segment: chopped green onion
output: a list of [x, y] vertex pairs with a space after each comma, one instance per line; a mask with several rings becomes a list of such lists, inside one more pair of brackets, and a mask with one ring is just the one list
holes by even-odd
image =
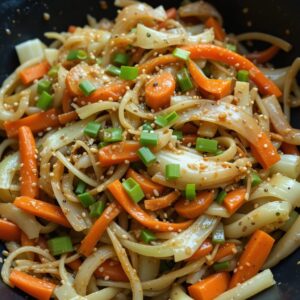
[[155, 124], [161, 127], [163, 127], [167, 126], [167, 122], [165, 118], [162, 116], [157, 116], [154, 121]]
[[152, 241], [156, 240], [156, 238], [155, 234], [150, 231], [151, 230], [144, 229], [142, 230], [141, 231], [140, 238], [146, 243], [150, 243]]
[[106, 72], [110, 74], [111, 75], [119, 76], [121, 72], [120, 68], [117, 67], [113, 65], [108, 65], [106, 69]]
[[131, 29], [130, 32], [131, 33], [136, 33], [137, 32], [137, 28], [135, 27]]
[[178, 141], [179, 141], [183, 139], [183, 132], [181, 131], [173, 130], [172, 134], [174, 137], [175, 135]]
[[262, 180], [259, 175], [255, 172], [252, 172], [251, 175], [251, 186], [254, 187], [258, 185], [262, 182]]
[[86, 208], [90, 206], [91, 205], [96, 202], [95, 198], [89, 193], [88, 192], [84, 192], [84, 193], [78, 195], [78, 197], [82, 205]]
[[196, 185], [191, 183], [189, 184], [187, 184], [185, 188], [185, 198], [189, 200], [194, 200], [196, 196]]
[[133, 179], [130, 177], [126, 180], [122, 183], [122, 184], [125, 190], [131, 199], [136, 203], [137, 203], [143, 199], [144, 197], [145, 196], [143, 191], [139, 184]]
[[220, 149], [218, 149], [215, 154], [216, 156], [220, 155], [224, 153], [224, 151]]
[[156, 146], [158, 143], [158, 134], [154, 133], [155, 132], [150, 132], [142, 131], [140, 137], [140, 144], [143, 146]]
[[231, 51], [236, 52], [237, 50], [237, 48], [235, 44], [233, 44], [227, 43], [226, 46], [227, 49]]
[[177, 80], [181, 90], [183, 91], [181, 92], [186, 92], [192, 89], [194, 86], [191, 79], [187, 69], [185, 67], [178, 72], [176, 76], [177, 76]]
[[178, 164], [167, 164], [165, 168], [165, 176], [167, 180], [172, 180], [176, 179], [180, 177], [180, 165]]
[[48, 76], [53, 78], [57, 76], [58, 74], [59, 66], [55, 65], [57, 66], [52, 66], [48, 72]]
[[96, 138], [98, 134], [101, 127], [101, 124], [94, 122], [96, 121], [92, 121], [88, 123], [84, 129], [84, 134], [93, 138]]
[[73, 247], [71, 239], [69, 236], [63, 236], [59, 237], [53, 238], [47, 241], [48, 247], [50, 251], [50, 253], [54, 256], [63, 254], [68, 253], [73, 251]]
[[75, 194], [80, 195], [78, 194], [83, 194], [85, 192], [86, 188], [86, 183], [81, 180], [80, 179], [75, 190]]
[[102, 57], [98, 57], [97, 59], [96, 57], [96, 63], [101, 66], [103, 61], [103, 58]]
[[36, 105], [37, 107], [41, 109], [46, 110], [52, 105], [53, 97], [53, 96], [48, 93], [49, 92], [43, 91], [39, 97], [37, 102]]
[[179, 115], [174, 111], [170, 113], [164, 117], [167, 123], [167, 125], [169, 125], [174, 122], [179, 118]]
[[153, 130], [153, 129], [150, 123], [144, 123], [142, 129], [144, 131], [148, 131], [148, 132]]
[[249, 80], [249, 72], [246, 70], [239, 70], [237, 73], [237, 80], [239, 81], [248, 82]]
[[212, 237], [212, 242], [215, 244], [223, 244], [225, 242], [225, 238], [224, 227], [222, 223], [219, 223], [214, 231], [213, 230]]
[[51, 85], [52, 85], [50, 81], [48, 80], [40, 80], [38, 83], [37, 90], [38, 94], [40, 94], [44, 91], [48, 92], [48, 94], [51, 90]]
[[128, 54], [124, 53], [117, 53], [114, 55], [113, 62], [113, 63], [120, 66], [124, 65], [128, 65], [129, 60], [130, 58]]
[[99, 217], [103, 212], [105, 208], [105, 204], [104, 201], [98, 201], [93, 204], [89, 206], [90, 214], [91, 217]]
[[284, 231], [288, 231], [295, 222], [297, 219], [299, 215], [294, 209], [291, 213], [290, 212], [289, 219], [279, 228]]
[[96, 90], [96, 88], [93, 83], [92, 83], [88, 80], [84, 80], [80, 82], [79, 87], [85, 96], [88, 96]]
[[84, 60], [88, 58], [88, 56], [86, 52], [87, 51], [81, 50], [72, 50], [68, 53], [67, 60]]
[[227, 195], [227, 193], [223, 190], [221, 190], [218, 194], [215, 199], [216, 202], [220, 205], [222, 204], [224, 200]]
[[98, 147], [99, 149], [104, 147], [108, 145], [108, 143], [104, 142], [100, 142], [98, 145]]
[[121, 66], [121, 69], [120, 78], [124, 80], [133, 80], [137, 78], [138, 76], [138, 68], [136, 67], [125, 66]]
[[230, 261], [226, 261], [222, 262], [216, 263], [212, 266], [213, 268], [216, 272], [225, 270], [229, 269], [230, 265]]
[[140, 158], [145, 165], [147, 167], [156, 161], [156, 156], [152, 153], [150, 149], [146, 147], [141, 147], [143, 148], [138, 149], [137, 153]]
[[110, 143], [122, 141], [123, 137], [122, 136], [122, 129], [120, 128], [107, 128], [103, 130], [100, 135], [101, 135], [101, 139], [103, 142]]
[[173, 52], [172, 53], [174, 56], [184, 60], [188, 60], [190, 55], [190, 52], [186, 50], [179, 48], [175, 48]]
[[202, 152], [206, 152], [215, 154], [217, 152], [218, 148], [218, 141], [216, 140], [201, 138], [197, 138], [196, 141], [196, 150]]

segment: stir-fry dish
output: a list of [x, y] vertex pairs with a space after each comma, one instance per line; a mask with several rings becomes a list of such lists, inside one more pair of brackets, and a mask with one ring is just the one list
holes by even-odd
[[[3, 252], [2, 280], [11, 287], [19, 289], [36, 299], [81, 300], [169, 299], [174, 300], [246, 299], [275, 284], [271, 268], [299, 247], [300, 223], [297, 208], [300, 204], [300, 157], [297, 147], [300, 143], [300, 131], [289, 124], [290, 108], [300, 105], [300, 90], [296, 78], [300, 63], [297, 58], [291, 66], [275, 69], [270, 62], [279, 51], [290, 51], [291, 45], [282, 39], [260, 32], [250, 32], [239, 35], [225, 34], [222, 17], [211, 5], [202, 1], [189, 3], [177, 8], [152, 7], [147, 4], [126, 0], [117, 0], [118, 13], [115, 21], [88, 16], [88, 25], [81, 27], [71, 25], [66, 32], [46, 32], [45, 36], [54, 41], [47, 47], [38, 39], [28, 40], [15, 47], [21, 65], [4, 81], [0, 93], [0, 123], [3, 140], [0, 146], [0, 238], [7, 248]], [[257, 52], [249, 42], [261, 40], [267, 47]]]

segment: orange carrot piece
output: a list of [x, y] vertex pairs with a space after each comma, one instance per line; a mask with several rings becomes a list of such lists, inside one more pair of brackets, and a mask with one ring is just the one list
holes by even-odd
[[110, 223], [118, 216], [121, 211], [120, 207], [115, 203], [111, 203], [104, 211], [100, 217], [98, 218], [82, 241], [79, 250], [79, 252], [85, 256], [88, 256], [93, 252], [94, 248], [101, 237], [106, 230]]
[[31, 198], [32, 197], [20, 196], [22, 197], [17, 197], [14, 202], [14, 205], [19, 208], [33, 215], [44, 219], [50, 222], [51, 222], [67, 227], [71, 227], [70, 223], [69, 222], [66, 218], [62, 210], [59, 206], [42, 201]]
[[182, 47], [184, 49], [191, 52], [190, 58], [194, 60], [199, 59], [204, 59], [213, 60], [225, 63], [236, 68], [238, 70], [248, 70], [250, 75], [251, 80], [257, 85], [261, 93], [265, 95], [270, 95], [274, 94], [276, 97], [280, 97], [282, 94], [279, 88], [270, 80], [250, 61], [246, 58], [240, 55], [225, 48], [213, 45], [207, 44], [199, 44], [195, 45], [191, 45]]
[[180, 193], [176, 191], [174, 191], [164, 196], [158, 198], [150, 199], [144, 201], [145, 208], [149, 210], [154, 211], [168, 207], [172, 205], [180, 195]]
[[140, 144], [138, 142], [128, 141], [122, 141], [124, 142], [115, 143], [104, 147], [99, 150], [99, 156], [100, 165], [103, 166], [109, 166], [124, 163], [126, 159], [127, 160], [131, 162], [138, 161], [139, 159], [138, 154], [137, 156], [137, 151], [140, 147]]
[[23, 272], [14, 269], [10, 274], [10, 275], [9, 279], [11, 284], [16, 287], [33, 297], [40, 300], [48, 300], [51, 298], [55, 288], [56, 288], [56, 285], [46, 280], [35, 277]]
[[183, 198], [176, 202], [175, 207], [176, 212], [181, 216], [185, 217], [186, 218], [192, 219], [197, 217], [204, 213], [213, 201], [214, 193], [213, 191], [202, 191], [197, 194], [196, 198], [192, 201], [187, 200]]
[[198, 67], [192, 60], [188, 60], [188, 67], [191, 75], [193, 79], [196, 83], [200, 89], [210, 94], [216, 98], [217, 99], [219, 99], [229, 95], [232, 91], [233, 87], [233, 80], [211, 79], [207, 78]]
[[127, 282], [129, 281], [127, 276], [124, 271], [120, 263], [120, 262], [109, 259], [108, 258], [94, 273], [97, 279], [98, 278], [108, 278], [108, 280], [116, 281], [121, 282]]
[[72, 111], [73, 109], [71, 105], [72, 101], [72, 99], [67, 89], [65, 89], [62, 97], [62, 109], [64, 113], [66, 113]]
[[189, 123], [185, 123], [182, 127], [182, 129], [181, 129], [184, 135], [185, 134], [196, 134], [198, 130], [197, 126], [193, 125], [195, 124]]
[[245, 249], [240, 258], [238, 264], [236, 271], [233, 275], [229, 286], [232, 288], [236, 286], [237, 284], [242, 283], [255, 276], [262, 267], [268, 257], [273, 245], [275, 241], [270, 235], [261, 230], [256, 230], [253, 234], [245, 247]]
[[55, 109], [51, 109], [49, 110], [44, 112], [36, 113], [18, 120], [12, 121], [8, 121], [4, 122], [4, 126], [7, 136], [11, 138], [12, 137], [16, 137], [18, 134], [18, 129], [22, 126], [29, 126], [33, 134], [44, 130], [48, 128], [54, 128], [59, 126], [58, 115], [57, 111]]
[[21, 80], [24, 85], [27, 85], [33, 82], [33, 81], [42, 77], [47, 73], [50, 68], [50, 67], [49, 63], [45, 60], [33, 66], [31, 66], [20, 71], [19, 74]]
[[204, 279], [188, 287], [188, 291], [191, 297], [195, 300], [212, 300], [227, 290], [229, 285], [230, 277], [228, 273], [224, 272], [222, 272], [215, 274], [211, 275]]
[[9, 241], [14, 241], [19, 242], [21, 238], [21, 231], [18, 226], [11, 222], [3, 219], [0, 219], [0, 240]]
[[219, 22], [213, 17], [210, 17], [206, 20], [205, 25], [208, 28], [213, 28], [215, 36], [216, 39], [220, 41], [224, 41], [225, 37], [225, 33]]
[[223, 203], [227, 210], [230, 214], [234, 214], [245, 202], [246, 191], [248, 191], [244, 188], [239, 188], [228, 193], [225, 198]]
[[172, 7], [173, 8], [170, 8], [166, 10], [166, 14], [168, 19], [176, 19], [177, 13], [177, 12], [176, 8]]
[[157, 111], [158, 110], [169, 106], [171, 97], [174, 93], [176, 85], [175, 79], [171, 73], [167, 72], [163, 72], [155, 76], [146, 84], [145, 91], [145, 96], [146, 104], [151, 108]]
[[159, 184], [155, 183], [150, 179], [137, 172], [132, 169], [130, 169], [127, 171], [126, 178], [132, 177], [130, 178], [132, 178], [140, 185], [142, 189], [146, 196], [146, 197], [151, 198], [149, 197], [155, 196], [154, 191], [155, 190], [160, 194], [164, 193], [165, 187]]
[[58, 115], [58, 119], [60, 124], [63, 125], [64, 125], [71, 122], [76, 121], [78, 118], [78, 113], [77, 115], [76, 111], [71, 111], [69, 112], [68, 112]]
[[255, 52], [248, 54], [246, 54], [246, 57], [250, 60], [261, 64], [265, 63], [269, 61], [278, 53], [280, 49], [276, 46], [273, 45], [265, 50], [259, 52]]
[[206, 256], [212, 252], [213, 248], [213, 246], [210, 240], [205, 240], [197, 250], [191, 257], [187, 259], [188, 262], [195, 261], [201, 258]]
[[70, 33], [74, 33], [76, 31], [77, 27], [73, 25], [70, 25], [68, 28], [68, 32]]
[[24, 246], [33, 246], [35, 245], [35, 241], [33, 239], [29, 239], [27, 235], [23, 232], [21, 234], [21, 245]]
[[196, 140], [198, 136], [195, 134], [186, 134], [188, 135], [184, 135], [182, 140], [182, 144], [185, 145], [194, 145], [196, 144]]
[[281, 145], [281, 147], [282, 151], [286, 154], [298, 155], [298, 156], [300, 155], [300, 151], [298, 149], [296, 145], [293, 145], [286, 143], [283, 142]]
[[237, 253], [237, 249], [235, 243], [227, 242], [220, 246], [214, 258], [214, 262], [215, 260], [216, 262], [230, 255], [236, 254]]
[[155, 231], [167, 232], [178, 231], [185, 229], [191, 225], [192, 221], [187, 221], [180, 223], [171, 223], [159, 221], [154, 218], [141, 209], [140, 206], [132, 201], [127, 194], [120, 181], [116, 180], [107, 186], [107, 188], [123, 208], [129, 214], [137, 221], [146, 227]]
[[30, 128], [26, 126], [19, 127], [19, 139], [20, 161], [21, 161], [20, 168], [20, 178], [21, 188], [20, 192], [22, 196], [26, 196], [34, 198], [38, 196], [39, 190], [38, 179], [38, 175], [37, 158], [35, 140]]
[[74, 271], [78, 271], [78, 270], [82, 263], [80, 259], [79, 258], [67, 264], [68, 267]]

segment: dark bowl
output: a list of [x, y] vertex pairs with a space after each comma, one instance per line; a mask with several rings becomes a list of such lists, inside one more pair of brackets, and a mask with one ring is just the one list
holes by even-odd
[[[86, 14], [90, 14], [98, 18], [104, 17], [109, 18], [114, 18], [117, 10], [113, 5], [114, 0], [108, 0], [108, 10], [101, 10], [98, 0], [46, 0], [41, 1], [25, 0], [0, 0], [0, 42], [0, 82], [2, 82], [5, 78], [19, 64], [14, 49], [14, 45], [31, 38], [38, 37], [48, 43], [43, 36], [44, 31], [65, 31], [69, 25], [82, 25], [86, 23]], [[299, 1], [295, 0], [211, 0], [210, 2], [215, 5], [223, 16], [227, 32], [237, 33], [251, 31], [260, 31], [280, 36], [293, 44], [293, 49], [289, 54], [281, 53], [273, 63], [277, 66], [285, 66], [291, 63], [300, 51], [300, 46], [299, 5]], [[279, 299], [290, 300], [300, 299], [300, 267], [296, 264], [300, 259], [300, 250], [290, 256], [273, 269], [277, 285], [265, 291], [254, 298], [261, 300], [275, 300]], [[28, 297], [16, 290], [11, 289], [0, 281], [0, 299], [13, 300], [29, 299]], [[167, 7], [179, 5], [181, 0], [148, 1], [151, 5], [156, 6], [162, 4]], [[293, 111], [293, 125], [300, 127], [299, 111]], [[50, 20], [46, 21], [42, 18], [45, 12], [50, 13]], [[12, 34], [6, 34], [8, 29]], [[0, 251], [4, 250], [1, 244]]]

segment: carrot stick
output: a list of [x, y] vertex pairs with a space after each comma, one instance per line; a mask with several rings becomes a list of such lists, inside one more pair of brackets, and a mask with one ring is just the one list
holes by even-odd
[[230, 242], [227, 242], [220, 246], [214, 258], [214, 262], [215, 260], [216, 262], [230, 255], [236, 254], [237, 253], [237, 249], [235, 244]]
[[49, 300], [51, 297], [56, 287], [56, 285], [46, 280], [35, 277], [20, 271], [14, 269], [10, 274], [10, 275], [9, 279], [11, 284], [20, 289], [29, 295], [37, 299], [42, 300]]
[[238, 70], [248, 70], [251, 78], [255, 83], [258, 87], [261, 93], [265, 95], [271, 95], [273, 94], [279, 98], [282, 94], [279, 88], [270, 80], [250, 61], [246, 58], [240, 55], [225, 48], [213, 45], [205, 44], [198, 44], [196, 45], [192, 45], [181, 47], [184, 49], [191, 52], [190, 58], [194, 60], [201, 59], [207, 59], [222, 62], [234, 67]]
[[182, 143], [184, 145], [194, 145], [196, 144], [196, 140], [198, 136], [195, 134], [187, 134], [183, 136]]
[[68, 28], [68, 32], [70, 33], [74, 33], [76, 31], [77, 27], [73, 25], [70, 25]]
[[104, 211], [102, 214], [96, 221], [90, 229], [89, 231], [85, 237], [81, 242], [81, 244], [79, 250], [80, 253], [86, 256], [88, 256], [93, 252], [94, 248], [107, 228], [110, 223], [118, 216], [121, 211], [120, 207], [115, 203], [111, 203]]
[[60, 124], [63, 125], [64, 125], [71, 122], [76, 121], [78, 118], [78, 113], [77, 115], [76, 111], [71, 111], [69, 112], [68, 112], [58, 115], [58, 119]]
[[109, 166], [124, 163], [126, 160], [131, 162], [140, 160], [136, 152], [140, 147], [140, 146], [138, 142], [129, 141], [125, 141], [123, 142], [115, 143], [104, 147], [100, 149], [98, 158], [99, 156], [100, 165], [103, 166]]
[[298, 149], [297, 146], [282, 142], [281, 147], [282, 151], [286, 154], [298, 155], [299, 157], [300, 153]]
[[57, 111], [54, 109], [50, 109], [50, 110], [43, 112], [33, 114], [15, 121], [10, 121], [4, 122], [4, 126], [6, 133], [8, 137], [16, 137], [18, 134], [18, 129], [22, 126], [29, 126], [33, 134], [44, 130], [48, 128], [54, 128], [59, 126], [58, 115]]
[[67, 89], [65, 89], [62, 97], [62, 109], [64, 113], [65, 113], [69, 112], [73, 110], [71, 105], [72, 101], [72, 99]]
[[21, 234], [21, 245], [24, 246], [34, 246], [35, 244], [34, 240], [28, 238], [28, 237], [23, 231]]
[[230, 284], [230, 288], [234, 288], [237, 284], [242, 283], [256, 275], [261, 268], [265, 262], [270, 252], [275, 241], [272, 237], [263, 231], [257, 229], [253, 234], [245, 247], [245, 249], [240, 258], [238, 264], [238, 266], [232, 277]]
[[136, 173], [133, 169], [129, 169], [127, 172], [126, 177], [127, 178], [131, 177], [132, 178], [140, 185], [142, 189], [146, 196], [146, 197], [151, 198], [149, 197], [155, 196], [155, 194], [154, 190], [155, 190], [160, 194], [164, 193], [165, 187], [159, 184], [155, 183], [150, 179], [137, 172]]
[[175, 80], [172, 74], [168, 72], [164, 72], [155, 76], [146, 84], [145, 91], [145, 96], [146, 104], [151, 108], [157, 111], [158, 110], [169, 106], [171, 97], [174, 93], [176, 85]]
[[218, 21], [213, 17], [210, 17], [206, 20], [205, 25], [208, 28], [213, 28], [215, 36], [216, 39], [220, 41], [224, 41], [225, 37], [225, 34], [223, 29]]
[[11, 222], [3, 219], [0, 219], [0, 240], [9, 241], [14, 241], [19, 242], [21, 238], [21, 231], [18, 226]]
[[204, 279], [188, 287], [188, 291], [191, 297], [195, 300], [212, 300], [216, 298], [216, 297], [224, 292], [228, 289], [228, 283], [229, 285], [230, 278], [229, 274], [225, 272], [221, 272], [216, 274], [211, 275]]
[[21, 80], [24, 85], [27, 85], [33, 82], [33, 81], [42, 77], [47, 73], [50, 68], [50, 67], [49, 63], [45, 60], [33, 66], [31, 66], [20, 71], [19, 74]]
[[149, 215], [130, 199], [119, 180], [115, 180], [114, 182], [110, 183], [106, 188], [111, 192], [114, 197], [128, 214], [130, 214], [133, 218], [146, 227], [155, 231], [167, 232], [170, 231], [180, 231], [187, 228], [191, 225], [192, 221], [187, 221], [180, 223], [171, 223], [159, 221]]
[[213, 201], [214, 192], [202, 191], [197, 194], [196, 198], [192, 201], [187, 200], [183, 198], [176, 202], [175, 207], [176, 212], [181, 216], [191, 219], [195, 218], [203, 214]]
[[191, 75], [194, 80], [200, 89], [205, 91], [213, 96], [217, 99], [219, 99], [231, 94], [233, 87], [233, 80], [211, 79], [207, 78], [192, 60], [188, 60], [188, 67]]
[[260, 52], [254, 52], [249, 54], [245, 54], [248, 59], [257, 63], [261, 63], [261, 64], [265, 63], [269, 61], [278, 53], [280, 49], [276, 46], [273, 45], [265, 50]]
[[245, 202], [246, 191], [248, 191], [244, 188], [239, 188], [241, 189], [237, 189], [228, 193], [225, 198], [223, 203], [227, 210], [230, 214], [234, 214]]
[[129, 281], [127, 276], [124, 271], [120, 263], [120, 262], [109, 259], [108, 258], [94, 273], [95, 277], [98, 278], [104, 278], [107, 280], [117, 281], [122, 282], [127, 282]]
[[19, 139], [20, 161], [21, 161], [20, 168], [20, 178], [21, 190], [20, 192], [22, 196], [27, 196], [32, 198], [37, 197], [39, 192], [38, 179], [37, 156], [36, 151], [35, 140], [32, 133], [30, 128], [26, 126], [19, 127]]
[[204, 257], [212, 252], [213, 248], [213, 246], [210, 240], [205, 240], [198, 249], [191, 257], [187, 259], [188, 262], [195, 261], [203, 257]]
[[52, 204], [39, 200], [34, 199], [30, 197], [22, 196], [21, 197], [17, 197], [14, 202], [14, 205], [19, 208], [33, 215], [44, 219], [50, 222], [51, 222], [67, 227], [71, 227], [70, 223], [69, 223], [60, 207], [56, 205]]
[[176, 191], [174, 191], [162, 197], [146, 200], [144, 202], [145, 208], [149, 210], [154, 211], [168, 207], [172, 205], [180, 195], [180, 193]]

